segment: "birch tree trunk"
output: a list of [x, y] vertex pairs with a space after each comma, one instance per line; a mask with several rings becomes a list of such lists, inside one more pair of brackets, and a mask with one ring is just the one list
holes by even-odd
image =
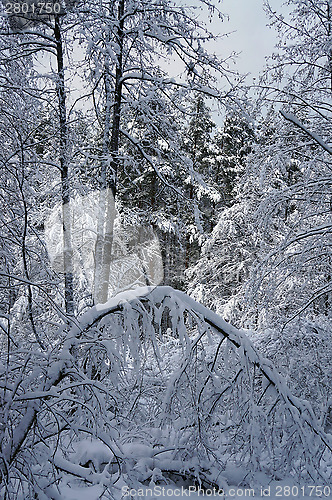
[[[122, 66], [123, 50], [124, 28], [124, 12], [125, 0], [120, 0], [118, 8], [118, 26], [115, 35], [115, 42], [118, 46], [116, 67], [114, 95], [112, 103], [112, 94], [110, 68], [110, 57], [107, 49], [105, 59], [105, 97], [106, 103], [103, 141], [101, 173], [101, 187], [96, 247], [95, 270], [95, 301], [98, 303], [106, 303], [108, 296], [111, 259], [112, 255], [113, 234], [115, 215], [115, 206], [116, 186], [118, 166], [120, 124], [122, 93], [122, 82], [123, 70]], [[111, 108], [113, 104], [113, 108], [112, 121], [111, 118]], [[111, 40], [109, 34], [108, 42]]]

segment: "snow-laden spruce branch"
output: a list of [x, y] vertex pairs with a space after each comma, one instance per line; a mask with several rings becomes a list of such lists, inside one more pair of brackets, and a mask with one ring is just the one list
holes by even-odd
[[140, 142], [138, 141], [123, 129], [120, 129], [121, 134], [123, 135], [132, 143], [142, 156], [152, 168], [162, 183], [173, 191], [181, 198], [186, 198], [184, 194], [176, 187], [170, 184], [161, 173], [152, 157], [146, 153]]

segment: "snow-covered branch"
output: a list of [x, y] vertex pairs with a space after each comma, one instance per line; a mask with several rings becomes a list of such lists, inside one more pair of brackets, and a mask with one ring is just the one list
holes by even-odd
[[[93, 306], [70, 328], [57, 352], [28, 356], [17, 381], [14, 370], [1, 373], [1, 395], [7, 392], [8, 403], [3, 407], [6, 415], [10, 415], [2, 428], [2, 476], [9, 482], [18, 464], [25, 460], [26, 453], [37, 458], [33, 469], [53, 482], [53, 467], [60, 473], [78, 478], [90, 484], [102, 483], [110, 490], [120, 474], [125, 482], [134, 476], [139, 483], [152, 476], [157, 467], [163, 477], [181, 466], [192, 472], [194, 462], [196, 472], [206, 484], [220, 485], [218, 478], [224, 472], [223, 456], [231, 456], [249, 466], [247, 474], [263, 466], [287, 475], [295, 471], [300, 475], [304, 466], [312, 480], [325, 477], [321, 466], [322, 452], [330, 453], [332, 447], [330, 438], [319, 425], [309, 405], [293, 396], [282, 377], [268, 360], [264, 359], [250, 341], [246, 332], [235, 328], [220, 317], [185, 294], [167, 286], [138, 288], [120, 293], [105, 304]], [[138, 427], [143, 435], [150, 435], [149, 440], [131, 442], [131, 428], [136, 436]], [[10, 367], [27, 354], [17, 351], [11, 355]], [[207, 473], [205, 464], [211, 460], [211, 450], [218, 463]], [[53, 453], [45, 455], [38, 447], [42, 441]], [[142, 469], [141, 446], [149, 461]], [[160, 429], [158, 437], [151, 436], [151, 427]], [[82, 432], [87, 443], [82, 449]], [[72, 451], [68, 450], [68, 442], [72, 442]]]
[[288, 121], [292, 123], [297, 127], [299, 128], [318, 144], [327, 152], [332, 155], [332, 148], [327, 144], [315, 133], [311, 131], [300, 122], [297, 118], [297, 117], [292, 114], [288, 113], [283, 112], [285, 111], [280, 110], [281, 115]]

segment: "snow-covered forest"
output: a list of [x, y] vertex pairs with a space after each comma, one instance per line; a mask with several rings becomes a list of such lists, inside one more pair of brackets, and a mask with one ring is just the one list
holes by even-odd
[[331, 360], [332, 272], [332, 0], [287, 0], [279, 10], [263, 0], [266, 21], [276, 33], [277, 45], [251, 86], [237, 68], [236, 54], [222, 51], [227, 15], [215, 0], [55, 0], [41, 4], [35, 0], [0, 0], [0, 464], [1, 500], [91, 500], [180, 495], [228, 497], [258, 496], [302, 498], [331, 496], [332, 442]]

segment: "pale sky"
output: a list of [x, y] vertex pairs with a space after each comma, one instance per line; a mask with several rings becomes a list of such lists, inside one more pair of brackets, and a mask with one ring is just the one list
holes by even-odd
[[[252, 77], [257, 77], [258, 73], [263, 69], [265, 62], [265, 56], [273, 52], [276, 41], [276, 35], [274, 29], [267, 27], [268, 18], [263, 9], [263, 0], [222, 0], [220, 6], [220, 10], [229, 15], [230, 20], [222, 22], [212, 22], [212, 31], [222, 33], [236, 31], [222, 41], [220, 45], [221, 51], [215, 49], [219, 56], [226, 55], [233, 51], [240, 53], [236, 66], [240, 73], [251, 73], [248, 83], [252, 83]], [[283, 0], [271, 0], [274, 9], [281, 12]]]

